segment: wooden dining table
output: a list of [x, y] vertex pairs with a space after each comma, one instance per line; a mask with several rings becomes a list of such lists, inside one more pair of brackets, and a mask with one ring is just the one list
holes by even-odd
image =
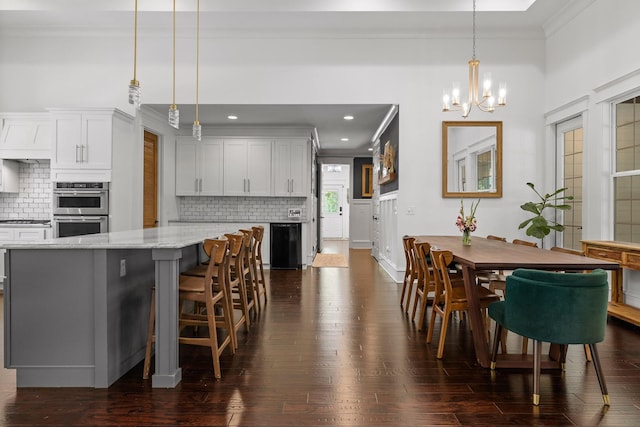
[[[432, 248], [449, 250], [453, 253], [454, 261], [462, 271], [469, 309], [468, 313], [477, 360], [482, 367], [490, 368], [491, 360], [489, 344], [486, 340], [485, 328], [478, 298], [476, 273], [481, 271], [512, 270], [519, 268], [559, 271], [578, 271], [598, 269], [615, 270], [621, 267], [615, 262], [533, 247], [473, 236], [470, 246], [463, 246], [461, 236], [444, 236], [418, 235], [415, 242], [428, 242]], [[496, 363], [496, 367], [507, 368], [531, 367], [531, 361], [521, 354], [500, 355]], [[548, 359], [543, 360], [543, 368], [558, 368], [558, 346], [552, 347]]]

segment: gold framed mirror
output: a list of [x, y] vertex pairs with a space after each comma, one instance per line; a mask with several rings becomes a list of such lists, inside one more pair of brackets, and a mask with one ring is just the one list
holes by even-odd
[[461, 198], [465, 197], [482, 198], [502, 198], [502, 121], [443, 121], [442, 126], [442, 198]]

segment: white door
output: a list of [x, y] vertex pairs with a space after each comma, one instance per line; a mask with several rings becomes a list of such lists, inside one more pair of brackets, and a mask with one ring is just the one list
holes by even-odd
[[321, 206], [322, 227], [321, 234], [323, 239], [330, 238], [335, 238], [340, 239], [344, 238], [343, 231], [343, 208], [342, 204], [343, 196], [343, 185], [327, 184], [322, 187]]

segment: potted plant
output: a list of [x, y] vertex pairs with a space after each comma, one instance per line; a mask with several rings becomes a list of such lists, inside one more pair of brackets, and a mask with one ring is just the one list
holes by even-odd
[[536, 194], [540, 200], [536, 202], [528, 202], [521, 205], [520, 208], [535, 215], [521, 223], [517, 229], [522, 229], [526, 227], [526, 235], [542, 239], [546, 236], [553, 230], [561, 232], [566, 228], [557, 222], [548, 219], [543, 216], [543, 213], [546, 208], [562, 210], [571, 210], [571, 205], [565, 204], [564, 201], [569, 200], [573, 200], [573, 196], [566, 196], [561, 194], [569, 188], [560, 188], [549, 194], [541, 195], [535, 188], [533, 183], [529, 182], [525, 184], [530, 187]]

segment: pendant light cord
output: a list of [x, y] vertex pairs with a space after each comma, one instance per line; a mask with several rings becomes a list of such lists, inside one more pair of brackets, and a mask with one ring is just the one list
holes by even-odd
[[197, 31], [196, 54], [196, 99], [195, 116], [196, 122], [199, 122], [199, 95], [198, 97], [199, 89], [199, 57], [200, 35], [200, 0], [197, 0]]
[[172, 106], [175, 106], [176, 102], [175, 101], [175, 92], [176, 70], [176, 0], [173, 0], [173, 77], [172, 100]]
[[133, 81], [136, 81], [136, 71], [137, 66], [136, 64], [137, 52], [137, 37], [138, 15], [138, 0], [135, 0], [134, 21], [134, 48], [133, 75]]

